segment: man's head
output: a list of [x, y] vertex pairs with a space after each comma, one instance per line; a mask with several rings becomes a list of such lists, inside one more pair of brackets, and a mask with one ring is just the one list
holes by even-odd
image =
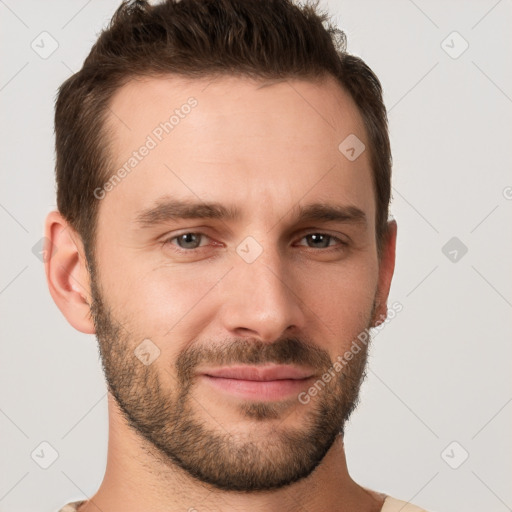
[[[362, 61], [346, 54], [333, 28], [326, 31], [312, 8], [301, 9], [285, 1], [183, 0], [151, 7], [144, 2], [122, 6], [80, 70], [61, 87], [56, 112], [58, 213], [49, 215], [46, 232], [58, 249], [46, 264], [53, 297], [72, 325], [83, 332], [96, 333], [109, 389], [124, 420], [163, 464], [170, 464], [201, 481], [225, 490], [254, 491], [281, 487], [309, 475], [322, 460], [355, 407], [366, 362], [367, 346], [345, 359], [359, 334], [386, 317], [386, 302], [393, 273], [396, 223], [387, 221], [391, 163], [385, 113], [378, 80]], [[271, 367], [277, 364], [297, 366], [309, 380], [267, 385], [267, 395], [238, 380], [227, 390], [228, 379], [208, 378], [217, 368], [247, 365]], [[306, 391], [312, 398], [306, 402], [297, 398]]]

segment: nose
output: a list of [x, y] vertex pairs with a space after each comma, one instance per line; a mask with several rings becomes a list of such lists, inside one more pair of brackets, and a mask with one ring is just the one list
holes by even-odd
[[303, 304], [297, 293], [298, 283], [292, 268], [283, 260], [278, 251], [266, 249], [255, 261], [249, 263], [234, 254], [234, 267], [222, 284], [222, 292], [223, 302], [220, 313], [220, 317], [223, 327], [230, 335], [238, 337], [254, 337], [266, 342], [272, 342], [282, 336], [303, 328], [305, 321]]

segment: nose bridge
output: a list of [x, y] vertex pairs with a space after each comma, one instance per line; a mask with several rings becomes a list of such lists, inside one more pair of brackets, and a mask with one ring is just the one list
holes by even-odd
[[301, 303], [294, 291], [293, 275], [287, 271], [286, 264], [276, 244], [270, 245], [268, 238], [264, 246], [250, 236], [239, 244], [234, 255], [234, 269], [224, 287], [225, 298], [222, 319], [225, 328], [237, 336], [249, 336], [259, 338], [263, 341], [272, 341], [283, 335], [284, 331], [291, 328], [302, 328], [304, 321]]

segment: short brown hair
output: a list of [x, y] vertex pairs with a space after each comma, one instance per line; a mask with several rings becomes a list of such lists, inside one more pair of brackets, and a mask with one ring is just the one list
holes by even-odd
[[343, 32], [331, 24], [327, 14], [318, 10], [318, 0], [314, 4], [296, 5], [290, 0], [167, 0], [157, 5], [151, 5], [145, 0], [125, 0], [116, 11], [108, 27], [101, 33], [80, 70], [62, 84], [57, 95], [55, 115], [57, 206], [63, 216], [81, 237], [89, 264], [93, 262], [97, 216], [99, 202], [93, 191], [102, 186], [115, 171], [113, 155], [109, 152], [107, 123], [109, 104], [115, 92], [132, 78], [173, 74], [191, 78], [214, 77], [220, 75], [235, 75], [265, 80], [294, 78], [316, 80], [332, 74], [354, 100], [362, 116], [367, 132], [376, 201], [376, 236], [378, 253], [380, 258], [386, 234], [391, 187], [391, 158], [386, 111], [382, 97], [382, 87], [376, 75], [361, 59], [346, 52], [346, 38]]

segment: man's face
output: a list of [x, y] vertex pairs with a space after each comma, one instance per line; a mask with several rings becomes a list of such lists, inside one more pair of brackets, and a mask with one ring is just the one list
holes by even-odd
[[[176, 78], [135, 80], [118, 91], [111, 106], [112, 153], [118, 170], [138, 151], [137, 163], [125, 167], [131, 170], [109, 190], [99, 204], [92, 311], [107, 381], [127, 423], [160, 454], [162, 460], [219, 489], [253, 491], [281, 487], [310, 474], [328, 452], [355, 405], [366, 362], [365, 348], [335, 372], [331, 366], [352, 346], [358, 335], [371, 325], [377, 301], [379, 269], [375, 239], [375, 201], [368, 150], [351, 162], [337, 147], [347, 136], [354, 134], [368, 146], [361, 118], [351, 99], [331, 80], [318, 85], [304, 81], [283, 82], [261, 88], [259, 83], [232, 77], [206, 81], [184, 81]], [[302, 370], [307, 379], [251, 383], [205, 375], [219, 368], [245, 365], [271, 367], [290, 364]], [[168, 201], [199, 205], [197, 217], [182, 217], [176, 204], [149, 214], [151, 208]], [[212, 202], [237, 216], [210, 215]], [[161, 126], [177, 110], [168, 134]], [[191, 96], [196, 100], [192, 108], [181, 108]], [[321, 379], [330, 366], [333, 379]], [[336, 209], [349, 215], [330, 215]]]

